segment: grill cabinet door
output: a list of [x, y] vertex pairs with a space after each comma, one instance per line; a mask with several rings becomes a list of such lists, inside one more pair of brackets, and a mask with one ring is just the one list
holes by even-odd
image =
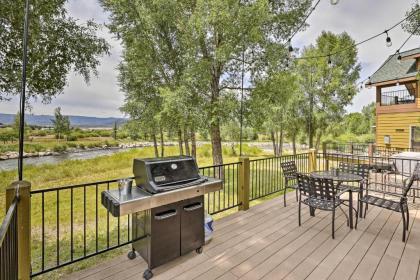
[[200, 247], [204, 245], [204, 196], [199, 196], [186, 200], [184, 200], [179, 207], [181, 212], [181, 256]]
[[151, 209], [151, 244], [150, 248], [151, 252], [151, 262], [149, 265], [150, 268], [156, 267], [180, 256], [180, 223], [179, 202]]

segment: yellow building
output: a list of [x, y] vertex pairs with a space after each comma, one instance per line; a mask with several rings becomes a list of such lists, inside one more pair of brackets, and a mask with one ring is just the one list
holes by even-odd
[[386, 146], [402, 148], [420, 148], [420, 102], [418, 76], [417, 74], [420, 68], [420, 48], [414, 49], [390, 56], [374, 74], [370, 78], [366, 85], [376, 87], [376, 144], [379, 146]]

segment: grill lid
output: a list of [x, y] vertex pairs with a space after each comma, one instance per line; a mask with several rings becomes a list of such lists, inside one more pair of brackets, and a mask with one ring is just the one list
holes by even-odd
[[182, 187], [190, 186], [195, 183], [199, 183], [203, 181], [201, 176], [199, 174], [197, 163], [193, 157], [185, 156], [180, 156], [178, 157], [152, 158], [138, 159], [134, 159], [133, 170], [137, 186], [141, 187], [152, 193], [160, 192]]

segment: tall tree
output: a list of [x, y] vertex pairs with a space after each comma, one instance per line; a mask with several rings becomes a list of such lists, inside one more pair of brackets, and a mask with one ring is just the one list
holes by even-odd
[[[141, 79], [147, 77], [146, 83], [152, 83], [155, 88], [168, 87], [174, 90], [182, 85], [189, 84], [201, 95], [204, 103], [202, 114], [207, 121], [212, 145], [213, 163], [218, 164], [223, 163], [220, 130], [226, 95], [230, 95], [228, 88], [238, 88], [238, 59], [244, 53], [252, 57], [252, 61], [247, 70], [252, 76], [263, 75], [268, 58], [283, 53], [283, 44], [300, 23], [312, 1], [308, 0], [301, 1], [287, 0], [281, 2], [264, 0], [251, 1], [221, 0], [184, 0], [176, 1], [156, 0], [132, 1], [100, 0], [104, 7], [111, 12], [111, 30], [122, 35], [125, 48], [123, 65], [133, 65], [129, 69]], [[148, 87], [145, 83], [139, 83], [141, 91]], [[150, 70], [152, 74], [140, 75]]]
[[[357, 47], [351, 48], [355, 43], [353, 39], [346, 33], [336, 34], [324, 31], [316, 40], [316, 44], [307, 47], [303, 49], [302, 56], [307, 57], [314, 57], [331, 54], [347, 49], [347, 50], [328, 57], [298, 60], [296, 68], [300, 78], [301, 89], [305, 97], [303, 105], [307, 126], [307, 133], [310, 147], [318, 146], [320, 141], [321, 137], [327, 128], [329, 121], [335, 121], [343, 117], [345, 113], [345, 106], [349, 105], [352, 99], [356, 94], [358, 90], [356, 82], [359, 77], [360, 65], [357, 61]], [[316, 142], [314, 146], [314, 139], [316, 135]]]
[[67, 137], [71, 130], [70, 129], [70, 121], [68, 116], [66, 116], [62, 115], [61, 111], [61, 107], [57, 107], [54, 112], [54, 120], [51, 120], [54, 126], [54, 131], [58, 140], [62, 138], [65, 134]]
[[[95, 34], [100, 26], [89, 20], [84, 24], [80, 24], [73, 18], [69, 16], [65, 7], [66, 0], [37, 0], [31, 1], [29, 23], [27, 81], [27, 97], [39, 98], [44, 102], [49, 102], [51, 98], [62, 92], [67, 82], [67, 78], [70, 70], [82, 75], [87, 82], [92, 72], [96, 74], [95, 70], [99, 63], [99, 57], [109, 52], [109, 46], [104, 39], [100, 38]], [[25, 0], [6, 1], [8, 0], [0, 0], [0, 100], [4, 100], [19, 93], [21, 88], [22, 49], [23, 27]]]
[[296, 76], [290, 72], [286, 71], [274, 73], [271, 76], [261, 82], [257, 83], [257, 87], [252, 91], [250, 100], [251, 116], [256, 127], [263, 127], [269, 132], [273, 146], [274, 156], [281, 156], [285, 133], [290, 130], [287, 129], [289, 118], [288, 114], [294, 109], [297, 104], [293, 101], [298, 92], [298, 86]]

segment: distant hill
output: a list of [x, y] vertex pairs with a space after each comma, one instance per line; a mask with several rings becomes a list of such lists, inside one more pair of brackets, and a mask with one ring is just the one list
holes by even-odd
[[[71, 126], [75, 127], [88, 128], [109, 128], [113, 127], [115, 122], [118, 124], [126, 123], [127, 119], [121, 118], [112, 118], [114, 117], [106, 118], [95, 117], [83, 116], [69, 116], [70, 120]], [[54, 116], [46, 115], [29, 115], [29, 114], [25, 116], [25, 121], [28, 125], [47, 126], [52, 126], [51, 120], [54, 119]], [[15, 116], [14, 114], [6, 114], [0, 113], [0, 123], [9, 124], [13, 123]]]

